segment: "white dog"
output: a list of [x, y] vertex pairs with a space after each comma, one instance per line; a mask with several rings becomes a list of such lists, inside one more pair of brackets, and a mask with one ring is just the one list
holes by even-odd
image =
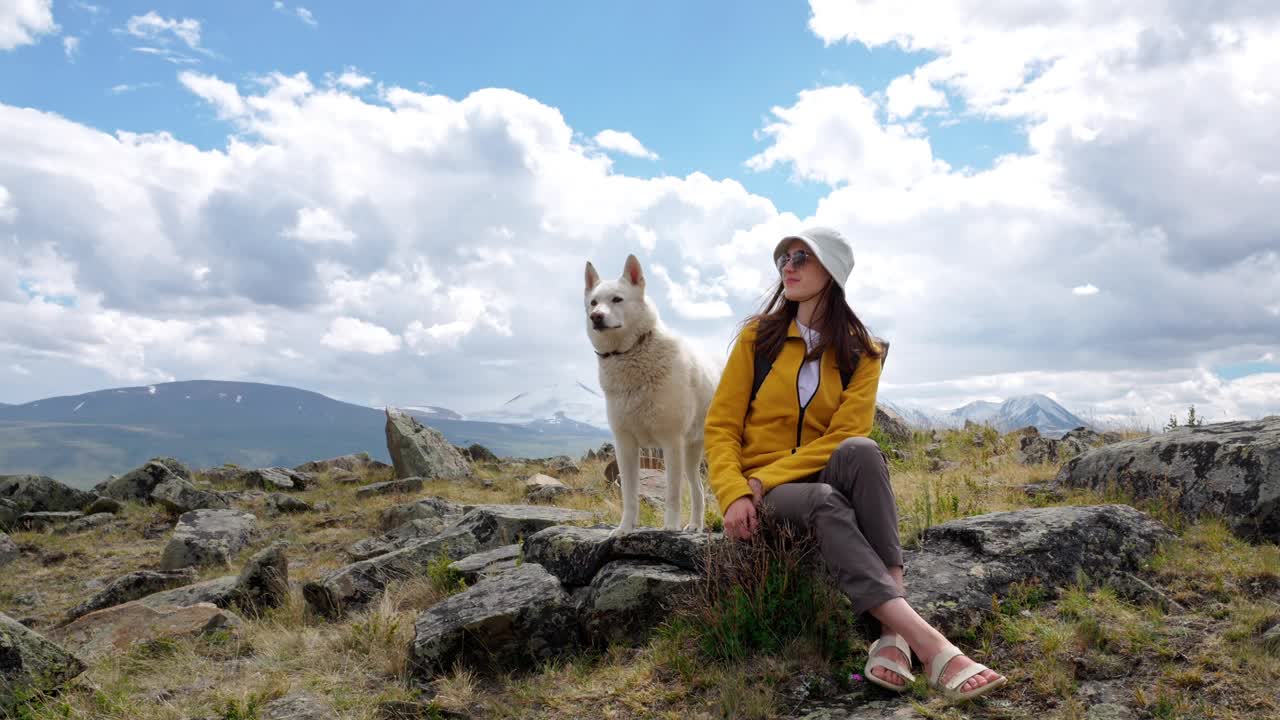
[[664, 327], [654, 307], [646, 300], [644, 277], [637, 257], [629, 254], [620, 279], [603, 283], [590, 261], [586, 264], [584, 301], [588, 335], [598, 357], [600, 384], [605, 394], [608, 419], [614, 436], [622, 489], [623, 509], [621, 523], [615, 534], [629, 531], [635, 528], [639, 501], [639, 456], [641, 447], [661, 447], [666, 470], [664, 530], [680, 530], [682, 478], [691, 490], [691, 522], [685, 527], [701, 531], [704, 527], [704, 495], [699, 471], [703, 453], [703, 424], [715, 387], [715, 378], [691, 347]]

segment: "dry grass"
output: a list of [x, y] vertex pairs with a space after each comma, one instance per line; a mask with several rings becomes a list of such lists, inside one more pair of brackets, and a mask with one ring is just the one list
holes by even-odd
[[[645, 646], [564, 657], [544, 666], [497, 677], [458, 668], [424, 686], [410, 677], [408, 648], [416, 615], [448, 594], [427, 576], [395, 583], [370, 608], [333, 623], [310, 613], [297, 587], [346, 561], [343, 548], [378, 532], [382, 511], [415, 497], [354, 498], [354, 488], [326, 477], [299, 496], [328, 510], [269, 519], [262, 499], [247, 504], [260, 519], [261, 538], [232, 566], [273, 540], [289, 540], [294, 590], [285, 606], [246, 620], [238, 633], [149, 644], [100, 662], [30, 715], [34, 718], [177, 720], [194, 717], [251, 718], [267, 700], [302, 689], [327, 698], [345, 719], [375, 720], [384, 701], [419, 701], [432, 710], [486, 718], [771, 718], [785, 716], [794, 705], [787, 691], [801, 676], [839, 678], [861, 661], [835, 668], [813, 641], [796, 640], [783, 649], [731, 661], [709, 661], [700, 649], [696, 630], [677, 623], [660, 630]], [[998, 615], [959, 642], [1014, 681], [997, 698], [955, 709], [917, 688], [911, 705], [920, 718], [1086, 718], [1082, 684], [1117, 676], [1118, 697], [1145, 718], [1212, 718], [1226, 720], [1280, 717], [1280, 649], [1263, 644], [1262, 633], [1280, 621], [1280, 548], [1237, 541], [1221, 522], [1178, 523], [1179, 538], [1151, 561], [1142, 576], [1186, 608], [1171, 614], [1123, 600], [1107, 587], [1072, 587], [1051, 603], [1029, 585], [1000, 600]], [[1023, 466], [1015, 460], [1016, 439], [972, 430], [941, 433], [937, 441], [921, 433], [902, 448], [909, 458], [891, 463], [903, 540], [911, 543], [927, 527], [968, 515], [1049, 504], [1087, 504], [1125, 500], [1121, 495], [1073, 491], [1059, 501], [1028, 497], [1024, 486], [1053, 479], [1058, 466]], [[158, 508], [129, 504], [114, 525], [71, 537], [37, 533], [14, 533], [25, 553], [0, 577], [0, 611], [47, 626], [92, 593], [85, 582], [156, 566], [169, 533], [146, 539], [143, 531], [168, 520]], [[431, 481], [422, 492], [470, 504], [523, 502], [523, 478], [544, 468], [535, 462], [507, 466], [479, 464], [476, 472], [490, 483]], [[622, 510], [617, 490], [604, 479], [602, 462], [582, 462], [580, 473], [560, 478], [575, 491], [557, 504], [595, 512], [603, 522], [617, 522]], [[662, 519], [642, 503], [642, 523], [657, 526]], [[201, 577], [222, 575], [230, 569], [209, 569]]]

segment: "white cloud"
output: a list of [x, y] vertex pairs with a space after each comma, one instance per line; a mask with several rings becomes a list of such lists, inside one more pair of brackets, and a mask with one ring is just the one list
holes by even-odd
[[927, 77], [917, 74], [899, 76], [891, 81], [886, 90], [887, 101], [886, 108], [891, 116], [900, 118], [909, 116], [919, 109], [945, 107], [947, 103], [945, 94], [931, 85]]
[[652, 160], [658, 159], [658, 155], [644, 147], [642, 143], [630, 132], [607, 129], [596, 134], [594, 140], [597, 145], [607, 150], [611, 150], [635, 157]]
[[142, 89], [159, 86], [153, 82], [142, 82], [140, 83], [130, 84], [124, 83], [115, 85], [108, 89], [108, 92], [113, 95], [118, 95]]
[[80, 39], [74, 36], [63, 36], [63, 42], [64, 54], [68, 60], [74, 61], [79, 49]]
[[242, 116], [246, 111], [246, 106], [234, 84], [219, 79], [210, 75], [205, 75], [189, 71], [185, 71], [179, 74], [179, 81], [192, 92], [214, 106], [220, 117], [226, 119]]
[[21, 375], [27, 376], [31, 375], [31, 371], [27, 368], [20, 364], [15, 363], [9, 365], [9, 369], [14, 373]]
[[397, 351], [401, 345], [401, 338], [380, 325], [350, 317], [339, 317], [333, 319], [326, 334], [320, 339], [321, 344], [343, 351], [368, 353], [376, 355]]
[[299, 6], [295, 10], [296, 15], [307, 24], [313, 26], [319, 25], [315, 19], [311, 11], [304, 7]]
[[0, 50], [11, 50], [22, 45], [35, 44], [40, 36], [58, 31], [58, 26], [54, 21], [52, 10], [52, 0], [11, 0], [0, 4]]
[[326, 208], [299, 208], [295, 225], [282, 231], [281, 236], [311, 243], [333, 242], [350, 245], [356, 238], [356, 234], [349, 229]]
[[18, 210], [14, 204], [12, 195], [8, 189], [0, 184], [0, 223], [11, 223], [17, 218]]
[[360, 73], [355, 68], [349, 68], [333, 81], [342, 86], [355, 90], [362, 89], [372, 83], [372, 79]]
[[1098, 288], [1091, 284], [1085, 284], [1072, 288], [1073, 295], [1086, 296], [1095, 295], [1099, 292]]
[[164, 18], [153, 10], [143, 15], [130, 17], [125, 26], [125, 32], [140, 39], [165, 45], [175, 37], [183, 42], [190, 50], [201, 51], [201, 22], [192, 18], [176, 19]]

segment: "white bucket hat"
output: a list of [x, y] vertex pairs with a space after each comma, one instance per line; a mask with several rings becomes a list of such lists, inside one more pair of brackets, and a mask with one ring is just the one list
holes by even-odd
[[843, 290], [854, 266], [854, 260], [851, 245], [838, 231], [827, 227], [811, 227], [799, 233], [784, 237], [775, 247], [773, 258], [776, 266], [778, 258], [783, 255], [788, 244], [794, 240], [800, 240], [808, 246], [821, 264]]

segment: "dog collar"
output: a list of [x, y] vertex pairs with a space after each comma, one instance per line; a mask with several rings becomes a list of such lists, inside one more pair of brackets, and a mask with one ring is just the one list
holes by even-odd
[[596, 350], [596, 354], [601, 358], [607, 358], [613, 356], [622, 355], [633, 351], [646, 341], [652, 333], [652, 330], [642, 335], [636, 343], [630, 348], [624, 351], [613, 351], [606, 353], [600, 353]]

